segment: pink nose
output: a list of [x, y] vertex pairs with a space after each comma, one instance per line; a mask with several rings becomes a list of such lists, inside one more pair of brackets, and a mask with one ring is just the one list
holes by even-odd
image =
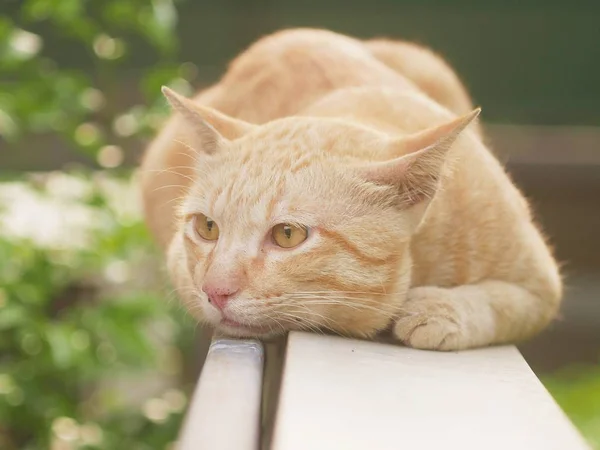
[[223, 310], [230, 299], [238, 292], [238, 287], [231, 285], [214, 285], [209, 283], [203, 284], [202, 290], [207, 294], [209, 302], [214, 306], [220, 310]]

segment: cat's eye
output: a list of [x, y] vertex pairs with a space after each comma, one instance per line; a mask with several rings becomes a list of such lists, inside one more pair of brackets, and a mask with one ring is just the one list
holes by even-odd
[[196, 214], [193, 219], [193, 223], [194, 231], [202, 238], [208, 241], [214, 241], [218, 239], [219, 235], [219, 229], [216, 223], [212, 219], [208, 217], [203, 214]]
[[272, 238], [274, 243], [280, 247], [285, 248], [290, 248], [295, 247], [305, 241], [308, 236], [308, 230], [306, 227], [290, 224], [283, 223], [274, 226], [272, 230]]

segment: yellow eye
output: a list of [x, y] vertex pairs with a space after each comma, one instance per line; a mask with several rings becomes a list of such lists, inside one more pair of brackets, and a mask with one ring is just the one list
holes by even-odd
[[274, 243], [280, 247], [285, 248], [291, 248], [300, 244], [306, 240], [308, 236], [308, 231], [306, 227], [283, 223], [274, 226], [272, 230], [272, 235]]
[[219, 229], [216, 223], [210, 218], [202, 214], [198, 214], [194, 216], [193, 223], [194, 229], [197, 234], [204, 239], [209, 241], [213, 241], [218, 239], [219, 235]]

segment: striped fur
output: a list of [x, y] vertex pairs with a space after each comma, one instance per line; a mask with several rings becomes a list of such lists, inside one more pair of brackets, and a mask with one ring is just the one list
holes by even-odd
[[[181, 298], [197, 318], [231, 334], [269, 336], [293, 329], [328, 330], [348, 336], [372, 337], [390, 327], [398, 340], [418, 348], [450, 350], [516, 341], [540, 331], [557, 313], [561, 296], [561, 279], [556, 263], [533, 221], [527, 203], [481, 139], [469, 98], [453, 71], [433, 53], [411, 44], [382, 41], [362, 42], [324, 30], [287, 30], [261, 39], [233, 61], [222, 80], [190, 101], [166, 92], [179, 114], [175, 114], [149, 148], [142, 167], [142, 187], [148, 224], [167, 253], [170, 273]], [[220, 323], [224, 315], [208, 303], [200, 287], [208, 272], [242, 279], [242, 288], [223, 313], [245, 326], [234, 328]], [[310, 227], [309, 239], [294, 249], [279, 249], [268, 239], [271, 226], [285, 221]], [[221, 234], [216, 244], [195, 237], [188, 217], [200, 212], [217, 221]]]

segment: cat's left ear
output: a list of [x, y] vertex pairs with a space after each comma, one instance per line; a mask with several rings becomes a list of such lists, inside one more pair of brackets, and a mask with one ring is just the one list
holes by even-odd
[[448, 151], [465, 128], [476, 119], [482, 109], [478, 108], [473, 111], [461, 117], [406, 137], [396, 138], [391, 141], [385, 150], [388, 155], [404, 155], [390, 160], [370, 164], [359, 171], [362, 178], [377, 184], [396, 187], [398, 193], [397, 204], [403, 209], [410, 210], [411, 214], [418, 225], [429, 203], [437, 190], [440, 180], [442, 170]]
[[212, 108], [200, 105], [192, 100], [184, 97], [164, 85], [161, 90], [164, 95], [174, 110], [181, 114], [200, 140], [200, 150], [209, 154], [214, 153], [218, 147], [228, 140], [234, 140], [253, 130], [256, 126], [244, 121], [231, 117]]

